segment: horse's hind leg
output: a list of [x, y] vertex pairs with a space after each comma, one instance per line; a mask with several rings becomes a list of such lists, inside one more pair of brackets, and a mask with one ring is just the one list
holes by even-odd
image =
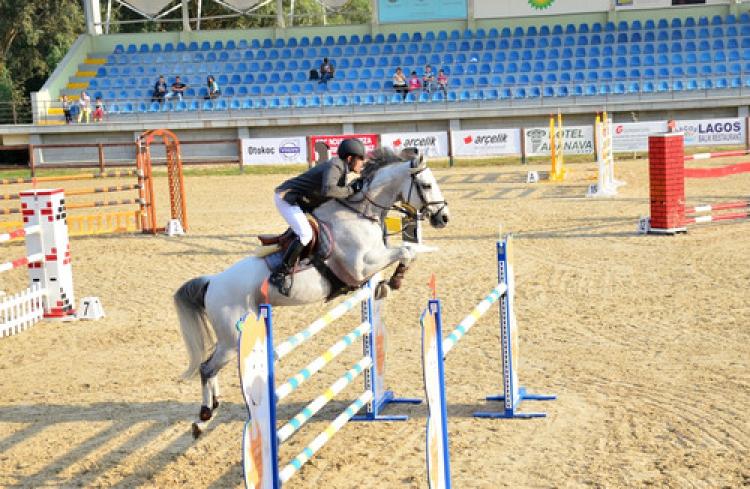
[[213, 418], [219, 406], [219, 392], [218, 373], [232, 358], [236, 352], [234, 345], [236, 342], [225, 343], [218, 343], [215, 351], [207, 361], [201, 364], [200, 371], [203, 400], [199, 415], [199, 420], [193, 423], [193, 435], [196, 439], [206, 430], [210, 422]]

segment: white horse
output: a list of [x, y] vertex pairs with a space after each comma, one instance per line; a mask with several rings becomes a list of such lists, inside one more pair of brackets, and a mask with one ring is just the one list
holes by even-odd
[[[345, 200], [330, 200], [312, 212], [318, 220], [329, 227], [335, 245], [325, 263], [340, 281], [335, 285], [314, 266], [295, 273], [290, 295], [286, 297], [273, 288], [269, 288], [268, 299], [273, 306], [298, 305], [319, 302], [336, 295], [336, 285], [343, 283], [352, 288], [360, 286], [376, 273], [399, 261], [398, 271], [402, 274], [408, 264], [416, 258], [416, 250], [410, 246], [386, 247], [383, 238], [383, 220], [388, 210], [409, 208], [421, 218], [428, 218], [431, 225], [437, 228], [445, 227], [449, 220], [448, 208], [434, 175], [420, 156], [405, 162], [406, 157], [397, 155], [389, 149], [377, 149], [363, 173], [363, 190]], [[198, 421], [193, 424], [193, 434], [197, 437], [208, 424], [219, 404], [218, 372], [236, 355], [238, 335], [235, 323], [247, 314], [257, 314], [257, 306], [263, 302], [261, 287], [271, 273], [264, 258], [249, 256], [219, 274], [194, 278], [181, 286], [174, 296], [182, 333], [191, 360], [183, 377], [190, 378], [199, 370], [202, 384], [203, 400]], [[381, 283], [380, 292], [387, 293], [388, 287]], [[396, 203], [404, 204], [403, 208], [394, 207]], [[398, 280], [389, 282], [395, 288]]]

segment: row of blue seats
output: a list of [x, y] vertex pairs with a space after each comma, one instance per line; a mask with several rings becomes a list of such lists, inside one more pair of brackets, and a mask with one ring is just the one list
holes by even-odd
[[[743, 64], [739, 62], [721, 63], [708, 62], [702, 63], [668, 64], [641, 63], [637, 58], [617, 58], [613, 66], [610, 58], [601, 63], [596, 57], [588, 60], [579, 59], [574, 63], [568, 60], [529, 63], [498, 63], [493, 66], [487, 64], [479, 66], [447, 65], [442, 67], [450, 79], [454, 80], [458, 77], [497, 74], [534, 73], [539, 75], [590, 71], [592, 72], [615, 73], [629, 69], [642, 69], [646, 72], [656, 69], [674, 73], [695, 73], [699, 71], [704, 74], [749, 71], [750, 61]], [[220, 75], [216, 77], [220, 87], [243, 84], [268, 84], [301, 83], [308, 81], [305, 73], [279, 72], [265, 73], [261, 72], [229, 75]], [[152, 87], [155, 81], [152, 77], [115, 77], [113, 78], [95, 78], [90, 81], [89, 87], [94, 89], [101, 88]], [[356, 81], [381, 80], [390, 79], [390, 73], [382, 69], [366, 69], [352, 70], [337, 75], [336, 80]], [[203, 77], [186, 75], [181, 79], [188, 85], [203, 85]], [[169, 77], [169, 86], [174, 79]]]
[[544, 41], [538, 43], [532, 40], [522, 43], [518, 40], [511, 43], [502, 41], [497, 43], [491, 40], [485, 42], [463, 43], [459, 46], [452, 46], [448, 43], [396, 45], [385, 45], [382, 49], [377, 45], [356, 48], [352, 46], [327, 48], [268, 49], [256, 52], [249, 50], [200, 52], [127, 54], [114, 54], [107, 57], [107, 63], [124, 65], [128, 64], [194, 62], [273, 60], [298, 58], [317, 59], [325, 57], [334, 58], [364, 56], [446, 53], [481, 53], [482, 51], [561, 48], [596, 46], [616, 47], [622, 49], [631, 49], [637, 45], [640, 50], [654, 43], [660, 43], [666, 46], [671, 41], [671, 50], [703, 51], [713, 49], [736, 49], [740, 46], [750, 48], [750, 25], [748, 25], [748, 34], [741, 36], [724, 36], [712, 40], [677, 40], [662, 36], [655, 39], [634, 39], [624, 43], [614, 38], [583, 37], [553, 38], [551, 42]]
[[[184, 51], [211, 50], [246, 48], [277, 48], [303, 46], [330, 46], [334, 45], [409, 42], [418, 42], [422, 41], [496, 38], [529, 37], [569, 34], [628, 31], [678, 29], [684, 27], [731, 26], [737, 23], [735, 15], [728, 15], [725, 19], [717, 15], [710, 20], [706, 17], [700, 17], [697, 21], [692, 17], [688, 17], [684, 22], [679, 18], [654, 20], [649, 19], [642, 24], [640, 20], [635, 20], [630, 24], [626, 21], [620, 21], [616, 26], [612, 21], [603, 25], [599, 23], [574, 25], [569, 23], [565, 28], [559, 24], [552, 26], [529, 26], [525, 31], [523, 27], [517, 27], [513, 30], [507, 27], [502, 29], [492, 28], [487, 31], [480, 28], [475, 31], [468, 29], [462, 33], [456, 29], [449, 33], [445, 31], [420, 33], [382, 34], [358, 36], [354, 35], [348, 38], [342, 34], [337, 39], [332, 36], [314, 36], [312, 40], [308, 37], [283, 39], [243, 40], [215, 41], [212, 46], [210, 41], [188, 43], [180, 42], [176, 44], [171, 43], [149, 45], [116, 45], [115, 53], [156, 52]], [[750, 23], [750, 15], [744, 12], [738, 21], [743, 24]]]
[[151, 103], [143, 102], [137, 103], [127, 102], [110, 104], [107, 111], [111, 114], [128, 114], [142, 112], [148, 112], [234, 110], [244, 110], [274, 108], [290, 108], [383, 105], [388, 104], [445, 102], [488, 101], [514, 99], [531, 99], [543, 97], [579, 97], [658, 93], [735, 88], [743, 88], [741, 81], [724, 79], [717, 81], [706, 81], [700, 85], [696, 80], [685, 82], [680, 80], [672, 81], [619, 83], [608, 85], [599, 85], [595, 84], [551, 87], [526, 87], [470, 90], [428, 93], [409, 93], [404, 100], [401, 94], [366, 94], [317, 96], [275, 97], [234, 99], [196, 100], [160, 103], [156, 102]]
[[[519, 51], [476, 54], [472, 57], [460, 54], [404, 56], [354, 58], [351, 62], [345, 58], [336, 63], [337, 69], [384, 68], [402, 66], [422, 66], [430, 64], [436, 67], [470, 63], [467, 70], [478, 63], [481, 68], [484, 64], [525, 61], [562, 60], [576, 58], [598, 59], [600, 63], [616, 63], [612, 59], [632, 57], [642, 64], [670, 64], [719, 62], [745, 60], [750, 60], [750, 48], [696, 52], [692, 51], [685, 52], [684, 56], [679, 52], [661, 51], [657, 45], [657, 55], [653, 50], [653, 45], [646, 45], [643, 52], [640, 48], [628, 50], [606, 47], [578, 48], [574, 50], [568, 48], [532, 51]], [[306, 74], [315, 64], [308, 60], [291, 60], [268, 61], [198, 63], [175, 63], [164, 72], [192, 74], [201, 73], [272, 72], [295, 71], [302, 70]], [[107, 65], [98, 69], [96, 77], [104, 77], [157, 75], [160, 71], [160, 66], [111, 66]]]
[[[640, 72], [636, 70], [629, 73], [624, 72], [616, 76], [610, 72], [599, 73], [595, 71], [588, 72], [562, 73], [559, 77], [552, 74], [545, 76], [540, 74], [528, 75], [515, 75], [452, 79], [448, 89], [454, 90], [487, 87], [499, 87], [539, 85], [543, 87], [587, 83], [597, 83], [660, 82], [668, 80], [685, 84], [693, 83], [698, 86], [709, 85], [724, 85], [739, 86], [750, 78], [739, 73], [718, 72], [714, 73], [677, 73], [666, 71], [648, 71]], [[308, 95], [316, 93], [344, 93], [393, 91], [392, 81], [355, 82], [332, 82], [328, 85], [315, 84], [267, 85], [245, 85], [225, 87], [222, 91], [222, 96], [227, 97], [302, 95]], [[151, 89], [137, 89], [105, 90], [94, 91], [92, 95], [109, 101], [118, 100], [139, 100], [152, 97]], [[186, 89], [185, 98], [205, 97], [208, 93], [205, 87]]]

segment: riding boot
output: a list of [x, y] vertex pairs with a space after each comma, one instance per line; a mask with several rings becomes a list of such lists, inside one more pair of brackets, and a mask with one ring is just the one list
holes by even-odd
[[284, 254], [281, 265], [270, 275], [269, 280], [270, 285], [276, 287], [282, 295], [289, 296], [293, 283], [293, 278], [291, 273], [305, 247], [301, 242], [299, 238], [295, 238], [289, 245]]

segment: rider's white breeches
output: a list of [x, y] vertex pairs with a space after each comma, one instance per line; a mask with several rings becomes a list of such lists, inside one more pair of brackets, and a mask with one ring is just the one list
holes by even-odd
[[305, 214], [298, 206], [289, 204], [278, 194], [274, 194], [274, 198], [275, 204], [279, 212], [284, 218], [299, 238], [302, 245], [308, 245], [313, 237], [313, 232]]

